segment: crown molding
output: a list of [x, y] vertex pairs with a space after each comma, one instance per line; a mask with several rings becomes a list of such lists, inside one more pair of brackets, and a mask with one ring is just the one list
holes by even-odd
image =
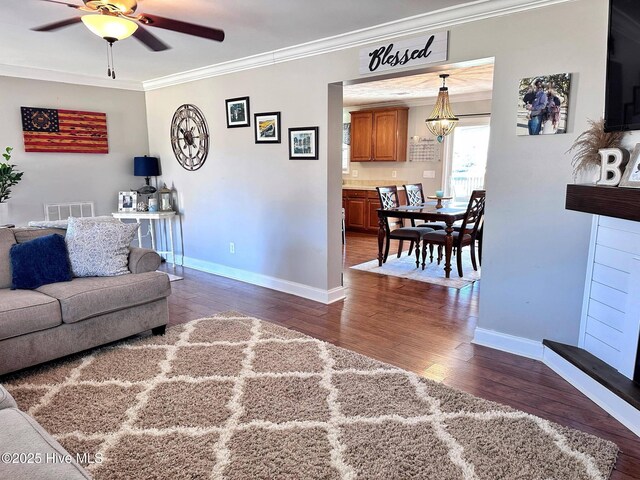
[[45, 81], [97, 87], [140, 91], [144, 91], [142, 82], [136, 81], [116, 80], [100, 77], [96, 77], [68, 72], [57, 71], [31, 67], [18, 66], [14, 65], [0, 64], [0, 76], [14, 77]]
[[199, 68], [142, 82], [144, 90], [148, 91], [208, 78], [242, 71], [365, 45], [371, 43], [384, 41], [394, 37], [421, 34], [434, 29], [444, 28], [494, 17], [503, 16], [576, 0], [475, 0], [468, 3], [359, 30], [261, 54]]

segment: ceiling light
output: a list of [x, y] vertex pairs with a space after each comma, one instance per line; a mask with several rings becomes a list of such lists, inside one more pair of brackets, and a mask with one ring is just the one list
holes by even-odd
[[138, 26], [136, 23], [128, 19], [112, 15], [107, 15], [103, 14], [99, 15], [85, 15], [80, 18], [90, 31], [96, 35], [108, 41], [112, 42], [125, 39], [129, 37], [137, 30]]
[[107, 76], [116, 79], [112, 48], [114, 42], [128, 38], [136, 32], [138, 24], [130, 20], [113, 14], [104, 13], [104, 9], [100, 15], [85, 15], [80, 18], [91, 32], [107, 41], [107, 57], [108, 63]]
[[442, 78], [442, 87], [440, 87], [436, 103], [430, 117], [425, 122], [427, 127], [437, 138], [438, 142], [442, 142], [445, 136], [452, 132], [456, 125], [459, 119], [452, 113], [449, 101], [448, 89], [445, 85], [445, 79], [450, 75], [441, 73], [440, 78]]

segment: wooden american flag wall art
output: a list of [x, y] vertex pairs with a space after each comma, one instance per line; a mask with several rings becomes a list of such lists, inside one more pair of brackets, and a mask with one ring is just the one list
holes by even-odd
[[75, 153], [108, 154], [108, 139], [106, 117], [106, 113], [53, 109], [34, 107], [21, 107], [21, 112], [25, 152], [52, 152]]

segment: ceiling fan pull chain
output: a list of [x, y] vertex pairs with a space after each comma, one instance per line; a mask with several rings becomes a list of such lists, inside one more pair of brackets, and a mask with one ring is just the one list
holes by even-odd
[[113, 43], [112, 41], [109, 45], [111, 56], [111, 78], [114, 79], [116, 78], [115, 68], [114, 64], [113, 55]]
[[108, 66], [107, 75], [109, 77], [111, 77], [111, 68], [109, 52], [109, 45], [107, 42], [107, 62]]

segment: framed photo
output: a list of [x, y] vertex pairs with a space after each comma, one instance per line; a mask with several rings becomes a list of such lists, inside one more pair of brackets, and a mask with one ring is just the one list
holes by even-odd
[[118, 212], [135, 212], [137, 207], [137, 197], [138, 193], [135, 191], [120, 191], [118, 194]]
[[255, 131], [255, 143], [281, 143], [280, 112], [270, 112], [268, 113], [258, 113], [254, 115]]
[[571, 73], [560, 73], [520, 79], [517, 112], [517, 134], [526, 136], [533, 135], [546, 135], [567, 133], [568, 107], [571, 85]]
[[318, 160], [318, 149], [319, 141], [318, 137], [319, 127], [300, 127], [298, 128], [289, 128], [289, 159], [293, 160], [297, 159]]
[[227, 128], [247, 127], [250, 126], [250, 110], [249, 97], [239, 97], [237, 98], [229, 99], [225, 100], [226, 110]]
[[640, 188], [640, 144], [636, 144], [628, 162], [619, 184], [620, 187]]

